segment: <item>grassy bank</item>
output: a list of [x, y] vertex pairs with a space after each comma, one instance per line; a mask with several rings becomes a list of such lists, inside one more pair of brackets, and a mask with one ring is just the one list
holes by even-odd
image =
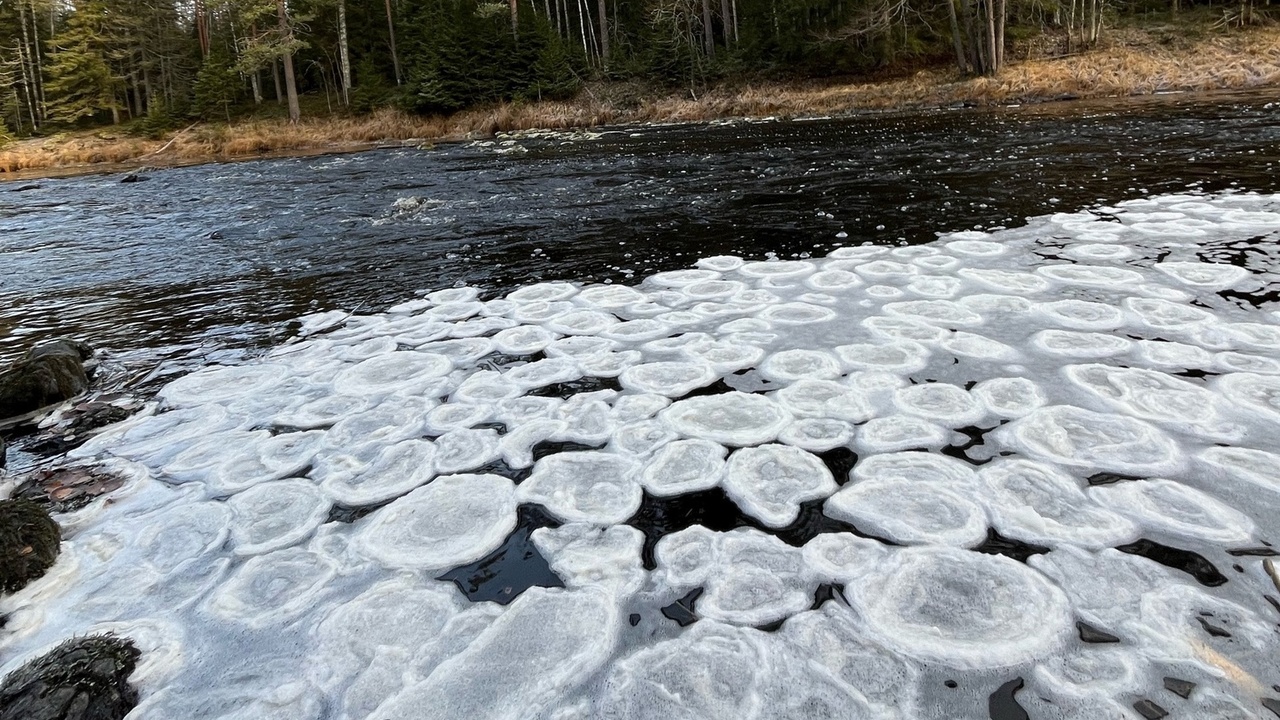
[[877, 81], [740, 84], [718, 86], [695, 96], [692, 91], [660, 91], [631, 84], [590, 84], [572, 101], [498, 105], [470, 110], [445, 117], [421, 117], [387, 109], [361, 116], [312, 117], [293, 127], [280, 120], [249, 120], [228, 124], [198, 124], [158, 139], [145, 139], [108, 129], [13, 142], [0, 150], [0, 179], [31, 176], [68, 168], [94, 169], [104, 164], [160, 166], [232, 159], [271, 154], [351, 150], [386, 144], [412, 144], [486, 136], [505, 131], [584, 128], [606, 124], [693, 121], [740, 117], [827, 115], [862, 110], [938, 107], [960, 104], [987, 105], [1060, 99], [1141, 95], [1167, 91], [1237, 90], [1280, 86], [1280, 29], [1268, 27], [1225, 33], [1207, 33], [1195, 40], [1182, 39], [1157, 27], [1111, 30], [1100, 48], [1067, 57], [1025, 59], [1014, 63], [994, 78], [964, 78], [952, 68], [929, 69], [904, 77]]

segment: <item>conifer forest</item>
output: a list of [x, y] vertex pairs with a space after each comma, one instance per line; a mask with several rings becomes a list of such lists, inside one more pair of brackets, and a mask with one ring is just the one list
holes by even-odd
[[506, 0], [0, 0], [0, 116], [10, 136], [41, 135], [59, 129], [130, 122], [167, 130], [191, 120], [230, 120], [236, 108], [278, 103], [295, 121], [300, 114], [299, 94], [323, 99], [325, 109], [361, 113], [386, 105], [417, 113], [446, 113], [493, 100], [529, 101], [570, 97], [587, 81], [641, 79], [696, 92], [707, 83], [730, 76], [811, 77], [874, 73], [893, 68], [951, 64], [967, 75], [998, 72], [1013, 41], [1042, 37], [1066, 54], [1096, 44], [1109, 23], [1198, 12], [1215, 26], [1270, 23], [1270, 0], [1227, 0], [1219, 5], [1171, 0]]

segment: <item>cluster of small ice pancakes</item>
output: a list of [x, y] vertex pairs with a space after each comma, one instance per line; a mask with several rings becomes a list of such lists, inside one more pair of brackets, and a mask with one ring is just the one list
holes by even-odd
[[[168, 384], [151, 411], [114, 428], [77, 452], [137, 477], [124, 494], [65, 518], [71, 539], [51, 576], [3, 602], [5, 671], [71, 634], [115, 630], [141, 645], [139, 718], [380, 718], [980, 718], [996, 685], [1024, 677], [1019, 700], [1036, 718], [1134, 718], [1133, 702], [1147, 697], [1177, 717], [1256, 718], [1279, 680], [1276, 593], [1259, 557], [1225, 553], [1264, 545], [1280, 509], [1280, 317], [1247, 301], [1274, 291], [1277, 276], [1264, 245], [1280, 238], [1280, 195], [1167, 196], [1034, 220], [1021, 229], [953, 233], [921, 247], [842, 247], [823, 259], [752, 261], [724, 255], [649, 277], [639, 286], [538, 283], [486, 302], [471, 287], [438, 291], [375, 315], [305, 317], [304, 336], [249, 365], [206, 368]], [[470, 601], [440, 574], [491, 555], [515, 529], [520, 505], [537, 505], [561, 523], [531, 536], [564, 588], [530, 587], [508, 605]], [[644, 501], [716, 489], [735, 502], [751, 525], [718, 533], [696, 524], [660, 538], [646, 570], [643, 528], [629, 524]], [[1202, 554], [1230, 580], [1209, 588], [1190, 574], [1114, 548], [1142, 538]], [[798, 547], [777, 537], [815, 502], [841, 532], [819, 532]], [[990, 533], [1050, 549], [1027, 560], [974, 551]], [[657, 611], [697, 589], [696, 622], [682, 628]], [[835, 477], [818, 455], [845, 446], [860, 457], [848, 477]], [[609, 377], [608, 388], [549, 398], [532, 390]], [[1110, 645], [1081, 642], [1078, 621], [1120, 638]], [[1196, 683], [1189, 699], [1172, 696], [1160, 683], [1168, 675]], [[350, 523], [329, 520], [332, 508], [381, 507]], [[597, 447], [533, 458], [546, 441]], [[484, 467], [532, 470], [519, 484]], [[1124, 479], [1091, 486], [1099, 472]]]

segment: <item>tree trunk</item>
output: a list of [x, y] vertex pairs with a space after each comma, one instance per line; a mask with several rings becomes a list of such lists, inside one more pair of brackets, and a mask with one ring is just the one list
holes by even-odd
[[396, 40], [394, 23], [391, 4], [391, 0], [385, 0], [385, 8], [389, 31], [390, 50], [392, 58], [395, 77], [397, 85], [402, 84], [402, 79], [400, 63], [396, 47]]
[[134, 117], [142, 117], [145, 113], [143, 106], [143, 97], [139, 80], [136, 72], [130, 74], [129, 78], [133, 86], [133, 109], [132, 113]]
[[250, 74], [251, 88], [253, 93], [255, 105], [261, 105], [263, 101], [263, 97], [261, 83], [260, 72], [255, 69]]
[[15, 110], [14, 113], [14, 117], [17, 131], [20, 136], [23, 132], [24, 128], [21, 110], [21, 99], [18, 93], [15, 85], [11, 90]]
[[722, 30], [722, 35], [725, 46], [728, 47], [732, 44], [732, 40], [730, 32], [730, 23], [731, 13], [729, 0], [721, 0]]
[[155, 112], [155, 104], [153, 89], [147, 64], [144, 63], [142, 69], [143, 87], [146, 97], [146, 106], [148, 113]]
[[[282, 58], [284, 69], [285, 86], [287, 95], [290, 123], [295, 124], [300, 121], [300, 113], [292, 55], [292, 48], [282, 54]], [[286, 42], [291, 42], [293, 37], [284, 0], [276, 0], [279, 29]]]
[[352, 79], [349, 55], [347, 22], [345, 4], [345, 0], [338, 0], [339, 48], [341, 71], [343, 105], [350, 105], [350, 89], [352, 85]]
[[974, 33], [974, 16], [976, 12], [976, 8], [970, 5], [968, 0], [957, 0], [961, 3], [960, 8], [963, 12], [961, 16], [963, 34], [965, 39], [966, 57], [971, 73], [981, 74], [983, 70], [983, 57], [980, 37]]
[[39, 27], [34, 0], [32, 0], [31, 11], [31, 23], [33, 43], [33, 50], [32, 54], [34, 71], [33, 72], [37, 99], [39, 106], [39, 115], [43, 119], [48, 117], [43, 78], [42, 43], [39, 33]]
[[738, 26], [738, 18], [736, 4], [736, 0], [730, 0], [732, 15], [732, 25], [734, 42], [737, 43], [740, 41]]
[[196, 29], [198, 40], [202, 55], [202, 59], [207, 59], [210, 51], [210, 36], [208, 22], [208, 16], [204, 0], [195, 0], [194, 7]]
[[19, 49], [19, 61], [23, 77], [24, 92], [27, 98], [28, 113], [34, 129], [38, 130], [40, 123], [37, 119], [37, 112], [38, 98], [35, 79], [36, 69], [32, 57], [32, 51], [27, 22], [24, 2], [19, 0], [18, 5], [22, 30], [22, 44]]
[[274, 58], [271, 58], [271, 79], [275, 84], [275, 105], [284, 105], [284, 92], [280, 86], [280, 62]]
[[959, 23], [955, 6], [956, 0], [946, 0], [948, 6], [950, 27], [952, 36], [954, 50], [959, 70], [963, 74], [968, 72], [964, 48], [961, 37]]
[[609, 28], [607, 14], [607, 4], [606, 0], [598, 0], [598, 6], [600, 33], [600, 46], [601, 50], [602, 66], [607, 69], [608, 65], [610, 52], [609, 41]]
[[518, 28], [518, 0], [509, 0], [510, 19], [513, 36], [518, 39], [519, 35]]
[[994, 5], [994, 0], [984, 0], [984, 4], [986, 8], [986, 56], [987, 60], [984, 70], [984, 74], [993, 75], [997, 69], [996, 64], [995, 16]]
[[585, 16], [582, 7], [582, 0], [578, 0], [578, 9], [580, 30], [584, 55], [590, 62], [591, 54], [588, 44]]
[[597, 61], [600, 59], [600, 49], [599, 40], [596, 34], [595, 24], [591, 17], [590, 4], [585, 0], [578, 0], [578, 5], [581, 16], [585, 18], [585, 26], [590, 38], [590, 46], [596, 55]]
[[996, 21], [994, 55], [995, 59], [995, 72], [1001, 70], [1004, 66], [1005, 40], [1005, 32], [1007, 9], [1006, 0], [995, 0], [996, 4]]
[[1074, 39], [1075, 23], [1078, 0], [1071, 0], [1070, 10], [1067, 27], [1068, 53], [1073, 53], [1075, 44]]
[[714, 58], [715, 52], [715, 45], [712, 24], [712, 20], [710, 0], [702, 0], [702, 15], [704, 35], [704, 46], [706, 54], [709, 58]]

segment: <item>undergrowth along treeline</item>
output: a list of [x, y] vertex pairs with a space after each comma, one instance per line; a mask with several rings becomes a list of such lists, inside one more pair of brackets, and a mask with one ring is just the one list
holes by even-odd
[[390, 106], [414, 114], [447, 114], [486, 103], [561, 100], [573, 97], [586, 83], [638, 81], [683, 91], [694, 99], [724, 79], [802, 79], [945, 66], [970, 76], [993, 75], [1019, 47], [1038, 48], [1042, 54], [1069, 55], [1097, 45], [1108, 28], [1135, 22], [1162, 23], [1183, 34], [1203, 33], [1218, 27], [1270, 24], [1280, 13], [1268, 0], [705, 0], [167, 0], [3, 0], [0, 9], [0, 132], [16, 137], [39, 136], [70, 129], [124, 123], [141, 136], [156, 136], [194, 121], [285, 115], [296, 124], [310, 96], [310, 114], [363, 113]]
[[1096, 50], [1060, 58], [1019, 60], [994, 77], [964, 77], [954, 66], [928, 69], [895, 79], [851, 83], [826, 80], [722, 84], [694, 97], [677, 89], [657, 93], [651, 86], [633, 83], [593, 81], [569, 101], [495, 102], [446, 115], [421, 115], [394, 108], [323, 116], [323, 98], [303, 98], [313, 105], [296, 125], [281, 117], [194, 124], [152, 139], [129, 133], [126, 127], [110, 127], [25, 139], [0, 150], [0, 180], [10, 173], [42, 174], [54, 167], [88, 167], [96, 164], [175, 165], [275, 153], [292, 154], [362, 149], [382, 143], [423, 145], [436, 141], [539, 129], [572, 130], [608, 124], [696, 121], [730, 117], [809, 116], [864, 110], [1017, 103], [1072, 97], [1084, 98], [1150, 94], [1162, 91], [1202, 91], [1280, 87], [1280, 33], [1264, 28], [1169, 45], [1161, 32], [1117, 30]]

